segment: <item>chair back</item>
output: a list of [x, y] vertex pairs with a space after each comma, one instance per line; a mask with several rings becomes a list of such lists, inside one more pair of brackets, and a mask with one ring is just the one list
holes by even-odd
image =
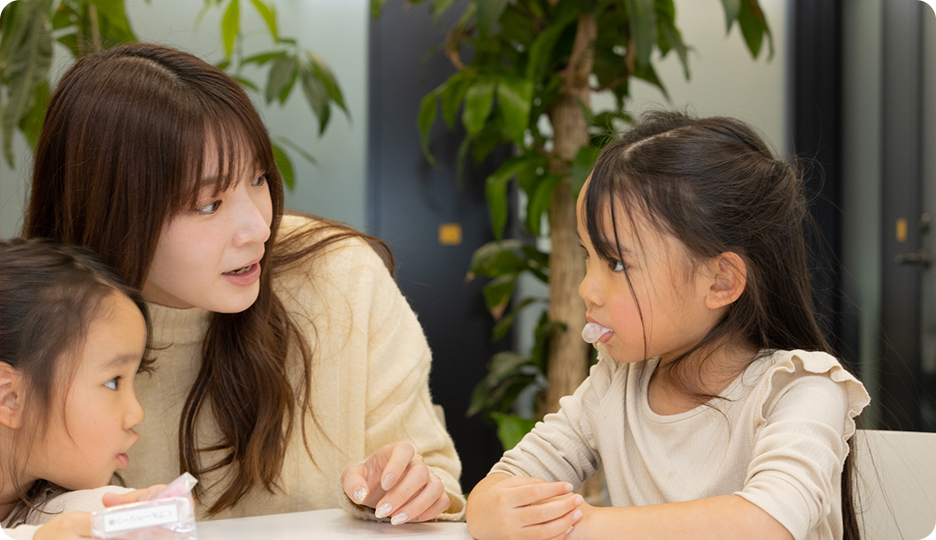
[[936, 539], [936, 433], [859, 430], [855, 436], [855, 466], [858, 478], [856, 483], [857, 491], [856, 507], [863, 540], [883, 540], [900, 539], [907, 540]]

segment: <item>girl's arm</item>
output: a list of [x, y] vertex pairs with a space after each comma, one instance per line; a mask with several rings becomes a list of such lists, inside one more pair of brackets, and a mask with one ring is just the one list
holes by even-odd
[[13, 529], [2, 528], [1, 536], [12, 540], [84, 540], [92, 538], [90, 515], [86, 512], [71, 512], [59, 515], [40, 526], [34, 525], [22, 525]]
[[572, 485], [566, 482], [548, 482], [537, 478], [519, 477], [495, 473], [488, 476], [479, 483], [470, 494], [467, 507], [468, 529], [473, 538], [481, 540], [562, 540], [570, 533], [574, 524], [583, 516], [578, 507], [584, 503], [581, 495], [572, 494]]
[[625, 531], [628, 538], [647, 540], [661, 539], [670, 540], [688, 539], [697, 540], [751, 539], [756, 540], [793, 540], [793, 535], [779, 522], [759, 507], [737, 495], [726, 495], [684, 502], [637, 507], [598, 508], [582, 504], [583, 517], [569, 535], [568, 540], [598, 539], [613, 538]]

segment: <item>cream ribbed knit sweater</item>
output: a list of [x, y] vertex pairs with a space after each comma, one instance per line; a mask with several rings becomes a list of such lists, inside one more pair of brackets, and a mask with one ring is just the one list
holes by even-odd
[[[256, 487], [234, 507], [211, 518], [218, 519], [341, 507], [362, 517], [373, 519], [373, 510], [356, 509], [340, 489], [339, 476], [346, 467], [362, 461], [383, 445], [403, 440], [412, 443], [427, 465], [442, 479], [452, 504], [438, 519], [461, 520], [464, 514], [464, 501], [459, 483], [461, 466], [452, 441], [434, 411], [428, 387], [431, 356], [421, 325], [377, 254], [362, 240], [347, 240], [334, 247], [306, 267], [279, 278], [273, 285], [288, 311], [307, 338], [313, 352], [312, 410], [320, 428], [307, 421], [307, 429], [314, 465], [306, 451], [298, 424], [294, 430], [280, 477], [280, 488], [273, 494]], [[182, 406], [200, 368], [200, 349], [210, 314], [202, 309], [174, 309], [150, 304], [155, 352], [155, 373], [138, 377], [135, 390], [147, 416], [138, 428], [142, 439], [129, 451], [130, 465], [123, 475], [129, 486], [140, 487], [169, 482], [179, 475], [178, 434]], [[200, 445], [208, 445], [216, 440], [214, 418], [204, 413], [199, 424]], [[303, 223], [306, 218], [285, 215], [280, 234]], [[220, 480], [218, 473], [200, 480], [207, 487]], [[294, 375], [299, 373], [300, 357], [290, 358]], [[210, 489], [207, 500], [212, 501], [218, 489]]]

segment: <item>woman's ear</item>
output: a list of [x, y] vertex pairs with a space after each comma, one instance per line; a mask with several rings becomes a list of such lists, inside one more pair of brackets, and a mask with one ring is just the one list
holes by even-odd
[[709, 289], [706, 296], [706, 306], [713, 310], [729, 305], [738, 299], [745, 289], [747, 271], [745, 262], [741, 256], [733, 252], [724, 252], [710, 260], [707, 265], [712, 276]]
[[5, 362], [0, 361], [0, 424], [12, 429], [19, 429], [22, 419], [22, 403], [21, 403], [23, 379], [21, 374], [16, 368]]

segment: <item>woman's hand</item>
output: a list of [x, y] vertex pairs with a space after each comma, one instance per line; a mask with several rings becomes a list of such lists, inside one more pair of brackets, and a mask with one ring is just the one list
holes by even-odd
[[105, 493], [101, 499], [105, 507], [109, 507], [151, 500], [156, 498], [156, 496], [166, 488], [166, 484], [157, 484], [148, 488], [135, 490], [124, 494], [110, 493]]
[[440, 478], [424, 464], [422, 456], [416, 453], [412, 445], [405, 442], [399, 442], [379, 449], [362, 464], [351, 466], [342, 473], [342, 486], [347, 496], [355, 503], [377, 509], [374, 514], [379, 519], [390, 515], [392, 524], [430, 520], [449, 508], [450, 501]]
[[583, 505], [583, 497], [572, 493], [572, 485], [566, 482], [548, 482], [539, 478], [517, 477], [501, 474], [491, 474], [478, 484], [469, 496], [466, 515], [469, 532], [473, 538], [484, 540], [564, 540], [573, 530], [573, 525], [579, 521], [583, 514], [579, 508]]
[[33, 537], [34, 540], [82, 540], [92, 538], [90, 513], [85, 512], [70, 512], [54, 518], [38, 529]]

